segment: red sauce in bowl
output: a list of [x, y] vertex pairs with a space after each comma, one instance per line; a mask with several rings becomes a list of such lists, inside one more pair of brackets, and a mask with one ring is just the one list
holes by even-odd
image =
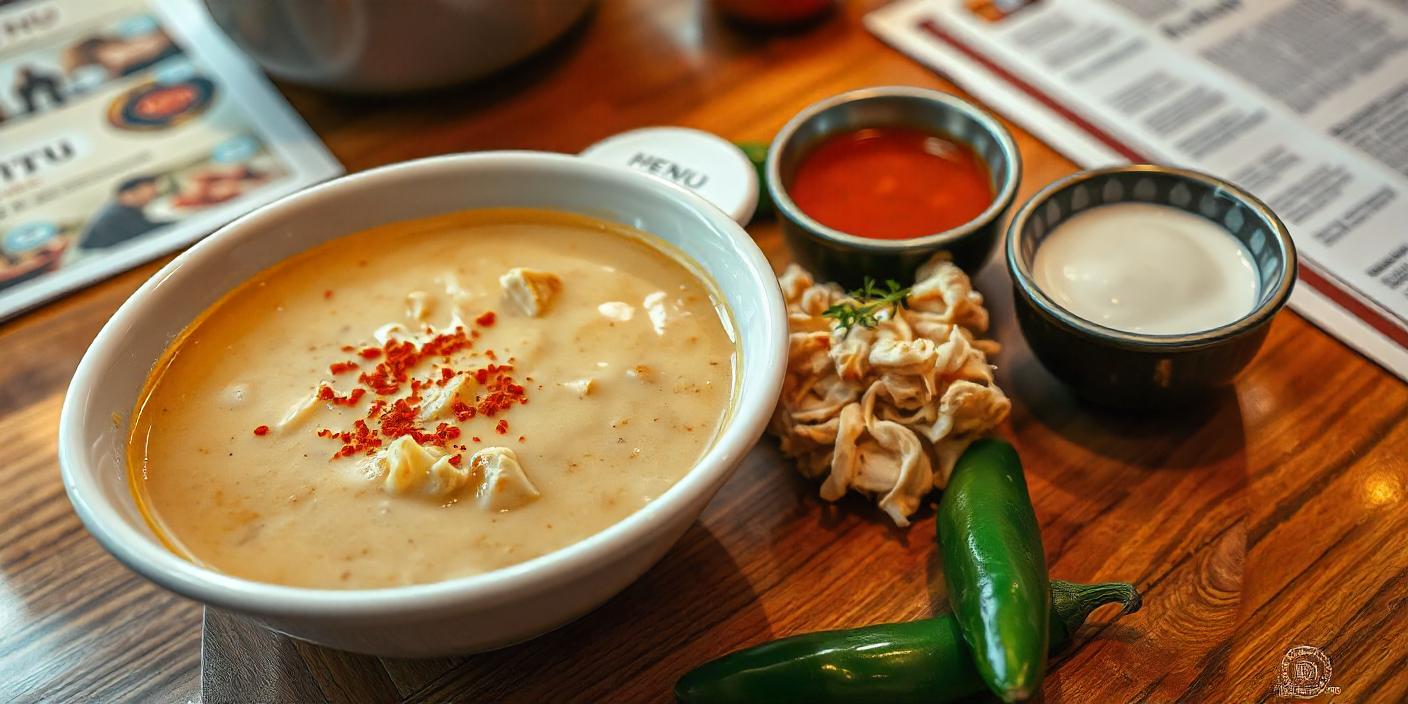
[[906, 239], [938, 233], [963, 224], [977, 217], [992, 203], [993, 195], [985, 163], [970, 147], [920, 129], [904, 127], [877, 127], [830, 136], [804, 156], [787, 191], [793, 202], [806, 214], [822, 224], [845, 233], [874, 239]]

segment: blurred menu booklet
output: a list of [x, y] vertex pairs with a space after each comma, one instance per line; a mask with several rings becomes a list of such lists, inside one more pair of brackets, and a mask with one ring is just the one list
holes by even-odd
[[0, 0], [0, 320], [46, 300], [190, 243], [250, 209], [342, 172], [337, 162], [250, 62], [217, 30], [196, 0]]
[[1408, 4], [1400, 0], [908, 0], [869, 14], [866, 24], [883, 40], [941, 72], [1085, 167], [1125, 162], [1158, 162], [1202, 170], [1230, 180], [1266, 201], [1290, 228], [1301, 256], [1301, 278], [1290, 303], [1297, 311], [1401, 377], [1408, 379]]

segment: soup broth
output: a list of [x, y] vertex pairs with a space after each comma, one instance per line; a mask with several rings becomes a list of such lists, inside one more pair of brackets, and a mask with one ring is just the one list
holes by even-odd
[[708, 448], [724, 421], [732, 397], [737, 353], [725, 307], [701, 276], [643, 232], [579, 216], [534, 210], [483, 210], [388, 225], [334, 240], [265, 271], [218, 302], [173, 344], [155, 370], [135, 412], [128, 457], [133, 489], [152, 526], [174, 551], [199, 564], [256, 581], [321, 588], [371, 588], [430, 582], [489, 571], [548, 553], [597, 533], [649, 503], [682, 477]]

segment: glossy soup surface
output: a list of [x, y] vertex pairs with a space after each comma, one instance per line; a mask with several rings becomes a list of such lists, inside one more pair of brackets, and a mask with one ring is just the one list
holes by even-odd
[[[646, 505], [680, 479], [711, 444], [731, 404], [736, 351], [724, 306], [702, 279], [642, 232], [578, 216], [531, 210], [484, 210], [388, 225], [335, 240], [264, 272], [220, 301], [176, 341], [156, 369], [136, 413], [128, 454], [133, 488], [155, 530], [177, 552], [202, 565], [256, 581], [323, 588], [371, 588], [437, 581], [509, 566], [584, 539]], [[548, 294], [523, 305], [524, 291]], [[500, 279], [517, 266], [529, 272]]]
[[905, 239], [938, 233], [965, 224], [979, 215], [991, 204], [993, 196], [985, 163], [970, 147], [928, 132], [906, 127], [866, 128], [829, 137], [804, 156], [787, 191], [798, 208], [822, 224], [848, 234], [879, 239]]

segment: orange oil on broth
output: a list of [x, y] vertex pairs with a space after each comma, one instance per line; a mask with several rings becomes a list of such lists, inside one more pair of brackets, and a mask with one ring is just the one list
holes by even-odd
[[[174, 551], [202, 565], [251, 580], [309, 587], [370, 588], [431, 582], [493, 570], [551, 552], [597, 533], [647, 504], [681, 478], [712, 442], [728, 411], [738, 356], [724, 306], [703, 279], [642, 232], [580, 216], [537, 210], [478, 210], [383, 226], [332, 241], [265, 271], [219, 301], [182, 335], [156, 367], [136, 410], [128, 452], [132, 487], [150, 524]], [[511, 376], [527, 402], [514, 401], [493, 416], [453, 414], [442, 420], [461, 434], [434, 451], [460, 455], [462, 467], [483, 447], [508, 447], [539, 496], [510, 508], [483, 507], [473, 481], [448, 494], [390, 491], [374, 456], [392, 443], [334, 459], [346, 442], [318, 435], [353, 429], [359, 418], [377, 433], [369, 405], [407, 396], [408, 384], [387, 396], [368, 391], [354, 403], [318, 400], [295, 422], [279, 423], [324, 383], [344, 399], [382, 359], [365, 359], [361, 350], [379, 347], [373, 332], [392, 322], [427, 340], [426, 324], [441, 332], [452, 329], [452, 314], [473, 335], [470, 348], [411, 367], [408, 378], [428, 378], [441, 367], [470, 376], [491, 364], [512, 364]], [[498, 278], [515, 266], [555, 274], [562, 284], [541, 315], [532, 318], [509, 302]], [[482, 384], [464, 396], [471, 407], [487, 393]], [[348, 361], [359, 369], [333, 374], [329, 365]], [[419, 320], [411, 293], [422, 293]]]

